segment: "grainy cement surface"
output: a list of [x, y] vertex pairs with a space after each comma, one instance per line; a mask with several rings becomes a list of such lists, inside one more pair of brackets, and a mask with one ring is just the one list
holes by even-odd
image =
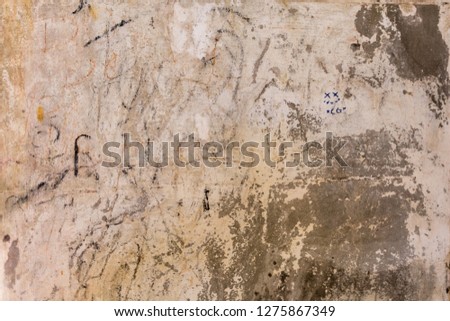
[[[450, 4], [434, 1], [419, 1], [414, 4], [385, 4], [350, 1], [187, 1], [1, 0], [0, 225], [0, 297], [4, 299], [74, 300], [234, 300], [320, 300], [324, 299], [447, 300], [450, 285], [449, 120], [449, 82]], [[105, 141], [122, 141], [122, 134], [129, 133], [134, 141], [168, 141], [178, 132], [184, 139], [192, 132], [200, 142], [262, 141], [267, 132], [277, 141], [293, 141], [297, 146], [313, 140], [324, 142], [326, 131], [347, 142], [341, 153], [350, 166], [286, 167], [282, 156], [274, 160], [277, 166], [198, 168], [136, 166], [109, 168], [101, 166]], [[337, 92], [339, 103], [325, 99], [328, 92]], [[343, 112], [329, 113], [331, 104]]]

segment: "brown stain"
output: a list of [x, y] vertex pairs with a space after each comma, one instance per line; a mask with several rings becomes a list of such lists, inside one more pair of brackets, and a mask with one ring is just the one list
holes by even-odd
[[8, 256], [7, 260], [4, 265], [4, 269], [6, 285], [11, 289], [14, 287], [16, 279], [16, 268], [19, 262], [20, 256], [20, 252], [18, 246], [18, 240], [14, 240], [11, 245], [8, 252]]
[[2, 30], [3, 41], [1, 53], [2, 61], [2, 69], [6, 69], [16, 90], [20, 90], [19, 94], [16, 98], [24, 99], [24, 83], [23, 64], [25, 48], [28, 39], [33, 28], [32, 13], [32, 0], [26, 0], [16, 1], [12, 0], [4, 0], [2, 4], [2, 18], [3, 32]]

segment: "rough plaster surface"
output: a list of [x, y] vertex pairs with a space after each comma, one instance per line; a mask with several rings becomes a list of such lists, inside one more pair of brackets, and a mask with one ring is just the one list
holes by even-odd
[[[1, 38], [0, 239], [0, 291], [2, 299], [79, 300], [216, 300], [320, 300], [324, 299], [447, 300], [450, 285], [449, 116], [448, 48], [450, 41], [450, 5], [429, 0], [410, 4], [376, 4], [341, 1], [312, 2], [290, 1], [85, 1], [3, 0], [1, 6]], [[285, 168], [281, 157], [276, 166], [200, 168], [155, 167], [102, 168], [102, 145], [108, 141], [121, 141], [123, 133], [130, 133], [134, 141], [169, 141], [175, 133], [194, 134], [201, 142], [260, 141], [269, 132], [276, 141], [324, 141], [326, 131], [348, 142], [341, 151], [350, 166]], [[332, 116], [324, 99], [324, 92], [338, 91], [344, 112]]]

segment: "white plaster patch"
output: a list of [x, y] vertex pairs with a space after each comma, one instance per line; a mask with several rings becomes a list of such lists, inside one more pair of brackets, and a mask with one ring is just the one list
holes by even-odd
[[199, 59], [205, 57], [212, 44], [213, 31], [210, 27], [212, 16], [210, 11], [214, 8], [214, 4], [200, 4], [196, 3], [188, 8], [182, 7], [179, 3], [175, 3], [173, 9], [173, 19], [171, 23], [172, 38], [171, 45], [173, 51], [179, 54], [187, 53]]

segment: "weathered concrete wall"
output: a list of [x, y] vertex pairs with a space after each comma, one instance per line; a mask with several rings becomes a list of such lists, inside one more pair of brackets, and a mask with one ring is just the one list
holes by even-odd
[[[1, 66], [0, 283], [2, 299], [100, 300], [183, 299], [307, 300], [312, 299], [442, 300], [449, 299], [450, 271], [449, 134], [449, 81], [450, 5], [433, 1], [419, 1], [417, 5], [356, 3], [345, 1], [308, 2], [294, 1], [83, 1], [3, 0], [1, 7]], [[277, 141], [292, 141], [299, 146], [307, 141], [324, 141], [326, 131], [347, 142], [341, 153], [350, 166], [286, 167], [283, 162], [287, 155], [274, 158], [277, 166], [198, 168], [136, 166], [104, 168], [102, 146], [107, 141], [121, 141], [125, 132], [137, 141], [171, 141], [173, 134], [194, 135], [202, 142], [261, 141], [268, 132]], [[328, 97], [329, 92], [336, 92], [340, 100]], [[343, 112], [330, 112], [332, 106]]]

